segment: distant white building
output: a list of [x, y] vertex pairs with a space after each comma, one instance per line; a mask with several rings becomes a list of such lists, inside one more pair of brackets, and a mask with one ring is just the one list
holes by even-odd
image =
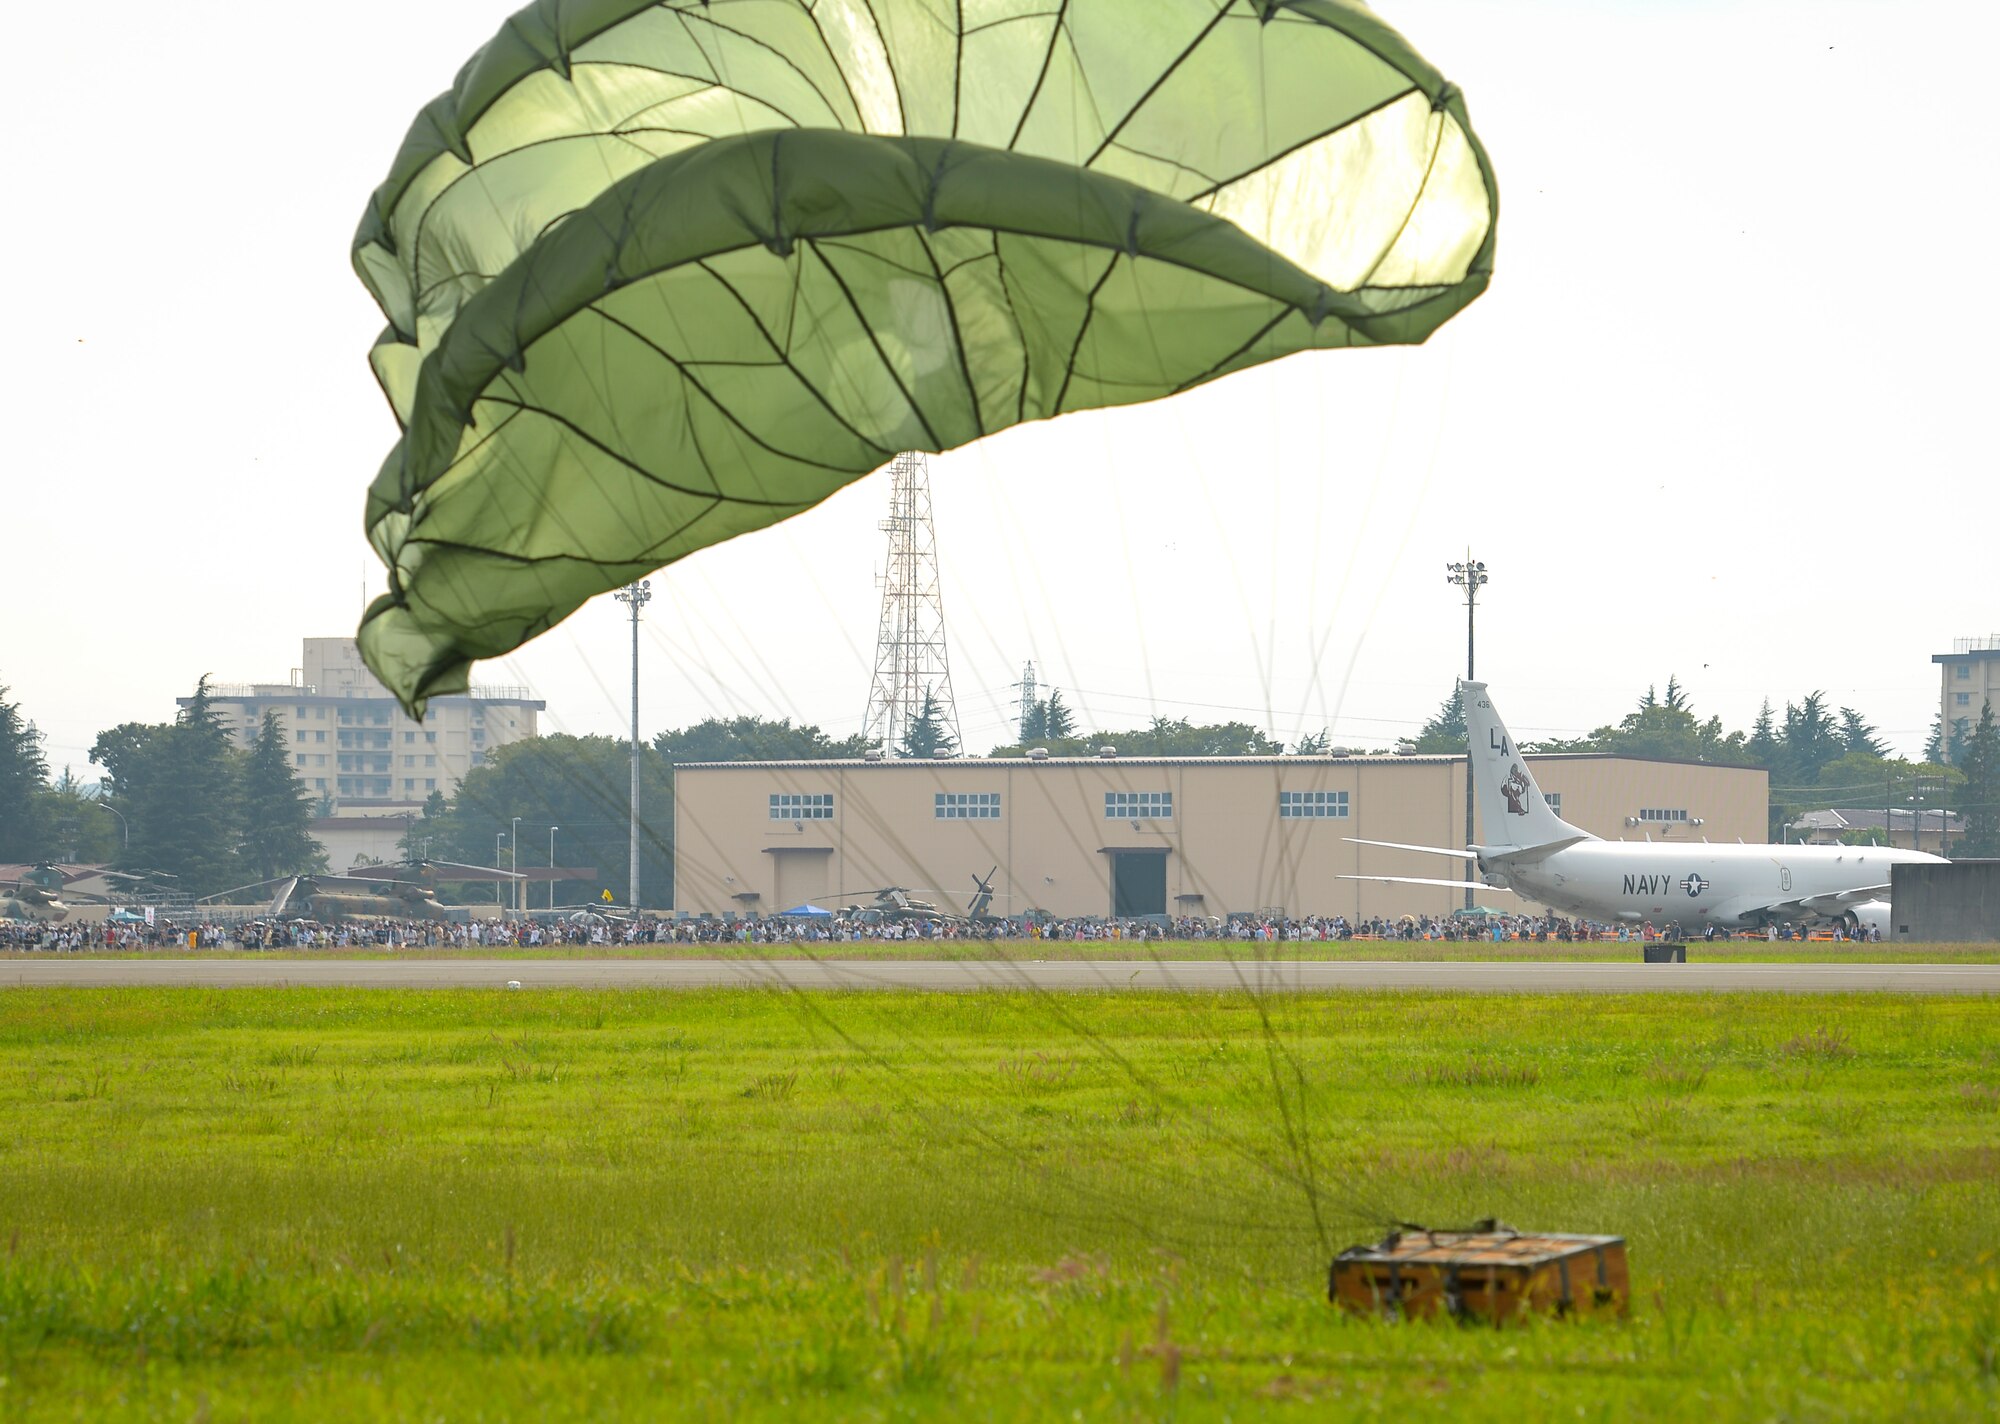
[[1799, 844], [1822, 845], [1844, 844], [1848, 832], [1878, 833], [1887, 827], [1887, 844], [1897, 847], [1920, 849], [1948, 856], [1963, 829], [1960, 814], [1943, 809], [1888, 808], [1832, 808], [1807, 811], [1791, 822], [1791, 840]]
[[1953, 728], [1961, 722], [1975, 727], [1986, 704], [1990, 701], [2000, 716], [2000, 634], [1955, 639], [1952, 653], [1934, 655], [1933, 662], [1940, 666], [1942, 683], [1940, 706], [1941, 725], [1944, 730], [1943, 757], [1950, 761]]
[[393, 860], [396, 841], [432, 792], [451, 793], [466, 774], [500, 747], [538, 734], [538, 715], [546, 706], [524, 687], [474, 686], [468, 695], [432, 697], [422, 723], [405, 715], [388, 689], [365, 667], [353, 638], [304, 638], [302, 660], [286, 681], [236, 685], [210, 683], [212, 705], [238, 747], [253, 743], [267, 711], [275, 713], [285, 730], [293, 765], [304, 786], [322, 802], [313, 831], [337, 871], [361, 860]]

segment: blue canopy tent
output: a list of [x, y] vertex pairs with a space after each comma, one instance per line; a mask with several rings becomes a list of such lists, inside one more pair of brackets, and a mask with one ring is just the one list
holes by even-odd
[[807, 903], [794, 908], [780, 912], [777, 917], [782, 918], [805, 918], [812, 919], [833, 917], [832, 911]]

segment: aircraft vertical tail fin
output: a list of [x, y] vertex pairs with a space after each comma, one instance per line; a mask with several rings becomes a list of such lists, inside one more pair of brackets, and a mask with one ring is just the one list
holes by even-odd
[[1529, 849], [1557, 842], [1570, 842], [1595, 838], [1560, 818], [1547, 801], [1497, 713], [1484, 683], [1462, 682], [1465, 721], [1470, 741], [1472, 768], [1485, 845], [1498, 849]]

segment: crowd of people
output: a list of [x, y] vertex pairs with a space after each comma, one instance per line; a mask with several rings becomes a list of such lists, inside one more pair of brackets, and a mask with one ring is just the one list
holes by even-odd
[[[1021, 917], [981, 921], [875, 913], [804, 918], [626, 917], [582, 911], [558, 917], [450, 921], [369, 919], [326, 924], [303, 920], [178, 923], [0, 922], [0, 951], [108, 951], [352, 949], [470, 950], [663, 945], [742, 947], [801, 945], [839, 953], [840, 946], [903, 941], [1036, 943], [1218, 941], [1248, 944], [1359, 941], [1444, 942], [1575, 942], [1680, 940], [1681, 925], [1605, 925], [1554, 916], [1505, 915], [1368, 918], [1239, 914], [1226, 917], [1052, 918]], [[1795, 925], [1763, 931], [1769, 939], [1805, 937]]]

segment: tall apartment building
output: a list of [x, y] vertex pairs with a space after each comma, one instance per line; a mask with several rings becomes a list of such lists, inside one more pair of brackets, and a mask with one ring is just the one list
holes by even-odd
[[352, 638], [306, 638], [301, 663], [284, 683], [209, 686], [214, 708], [238, 745], [247, 747], [256, 736], [266, 712], [275, 712], [285, 729], [295, 769], [307, 789], [341, 808], [373, 815], [414, 811], [436, 790], [449, 794], [466, 774], [499, 747], [537, 734], [538, 714], [546, 707], [523, 687], [474, 686], [468, 695], [432, 697], [422, 723], [405, 715], [390, 692], [367, 669]]
[[1933, 661], [1941, 667], [1941, 725], [1945, 731], [1945, 757], [1949, 761], [1952, 729], [1959, 723], [1976, 724], [1986, 703], [1993, 703], [1996, 715], [2000, 717], [2000, 633], [1955, 639], [1951, 653], [1934, 655]]

